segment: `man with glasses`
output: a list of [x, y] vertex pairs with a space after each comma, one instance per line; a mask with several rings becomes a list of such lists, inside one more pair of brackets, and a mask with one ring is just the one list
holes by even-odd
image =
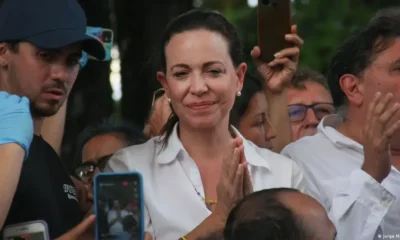
[[305, 136], [310, 136], [315, 134], [318, 125], [322, 118], [335, 113], [335, 109], [333, 105], [333, 101], [329, 89], [326, 79], [319, 73], [305, 69], [298, 71], [295, 76], [291, 81], [290, 85], [287, 90], [287, 94], [289, 107], [289, 114], [292, 130], [293, 142]]
[[76, 168], [74, 172], [76, 177], [81, 181], [74, 181], [80, 194], [80, 204], [84, 212], [88, 212], [92, 206], [93, 202], [93, 179], [96, 174], [103, 171], [108, 161], [115, 152], [121, 149], [132, 145], [144, 143], [146, 140], [142, 132], [132, 125], [124, 122], [120, 123], [114, 123], [110, 121], [106, 121], [102, 123], [92, 125], [83, 130], [78, 137], [74, 159]]
[[330, 88], [333, 94], [335, 105], [340, 107], [337, 115], [325, 117], [318, 126], [317, 133], [313, 136], [303, 138], [296, 142], [288, 145], [281, 153], [296, 161], [304, 170], [315, 192], [315, 196], [329, 212], [329, 217], [336, 226], [338, 233], [337, 239], [368, 240], [395, 239], [400, 233], [400, 97], [400, 9], [396, 9], [397, 13], [394, 17], [391, 12], [381, 11], [368, 25], [353, 33], [335, 52], [329, 66], [328, 76]]

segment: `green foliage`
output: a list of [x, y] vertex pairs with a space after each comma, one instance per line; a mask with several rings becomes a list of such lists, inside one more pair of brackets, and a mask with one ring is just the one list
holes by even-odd
[[[374, 15], [378, 9], [398, 5], [398, 0], [377, 0], [373, 1], [363, 0], [297, 0], [293, 2], [293, 23], [298, 25], [298, 32], [305, 42], [304, 46], [302, 47], [300, 65], [308, 67], [321, 72], [325, 72], [331, 56], [335, 50], [346, 37], [353, 31], [366, 24]], [[204, 0], [202, 7], [212, 8], [218, 10], [226, 16], [237, 28], [241, 36], [247, 58], [247, 61], [251, 61], [250, 54], [251, 48], [257, 44], [257, 13], [256, 8], [250, 8], [247, 4], [247, 0]]]

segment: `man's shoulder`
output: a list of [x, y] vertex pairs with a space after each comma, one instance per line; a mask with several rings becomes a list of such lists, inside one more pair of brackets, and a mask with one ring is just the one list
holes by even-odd
[[290, 153], [295, 152], [318, 152], [319, 147], [323, 146], [328, 145], [331, 143], [324, 134], [323, 134], [319, 132], [312, 136], [307, 136], [303, 137], [300, 139], [287, 145], [281, 152], [282, 155], [289, 156], [286, 154]]

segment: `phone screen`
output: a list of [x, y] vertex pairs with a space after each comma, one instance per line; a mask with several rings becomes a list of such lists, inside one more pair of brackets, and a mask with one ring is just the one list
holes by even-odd
[[5, 239], [9, 240], [45, 240], [45, 234], [42, 232], [37, 232], [35, 233], [29, 233], [18, 236], [10, 236]]
[[142, 224], [141, 200], [142, 202], [140, 176], [137, 174], [132, 173], [132, 174], [99, 175], [96, 180], [96, 213], [97, 235], [100, 240], [116, 239], [121, 240], [140, 240], [142, 233]]

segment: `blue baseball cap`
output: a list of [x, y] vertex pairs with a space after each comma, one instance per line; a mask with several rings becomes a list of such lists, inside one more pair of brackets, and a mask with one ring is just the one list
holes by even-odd
[[13, 41], [26, 41], [41, 49], [56, 49], [64, 47], [77, 42], [82, 42], [84, 51], [96, 58], [100, 60], [105, 59], [105, 50], [103, 44], [95, 37], [86, 34], [87, 19], [83, 10], [76, 0], [4, 0], [0, 10], [0, 42]]

